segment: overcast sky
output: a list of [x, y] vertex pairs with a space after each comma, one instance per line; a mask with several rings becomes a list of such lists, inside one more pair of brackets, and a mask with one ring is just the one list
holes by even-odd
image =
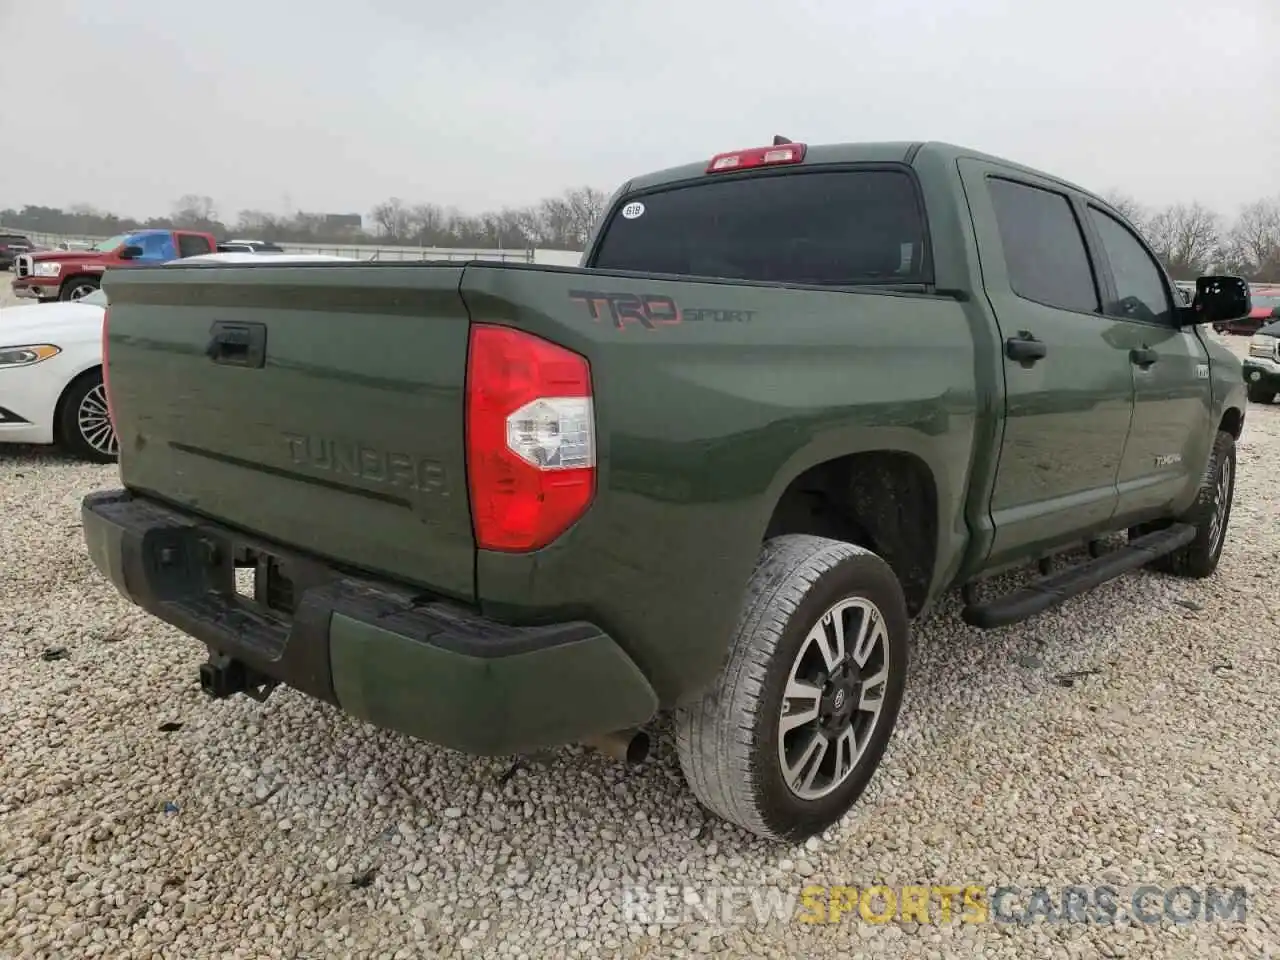
[[182, 193], [210, 195], [225, 219], [246, 208], [364, 213], [388, 196], [478, 210], [527, 203], [582, 183], [610, 191], [628, 176], [768, 141], [776, 132], [808, 143], [893, 139], [945, 139], [1028, 163], [1096, 190], [1121, 189], [1151, 205], [1196, 198], [1229, 215], [1242, 203], [1280, 190], [1280, 0], [831, 0], [213, 0], [0, 0], [0, 206], [84, 203], [135, 216], [165, 214]]

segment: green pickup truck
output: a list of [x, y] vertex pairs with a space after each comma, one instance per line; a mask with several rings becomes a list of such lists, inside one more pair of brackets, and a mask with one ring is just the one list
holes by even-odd
[[[1240, 361], [1203, 335], [1201, 325], [1248, 314], [1248, 286], [1236, 277], [1202, 277], [1188, 306], [1135, 230], [1101, 199], [1062, 180], [973, 151], [934, 142], [812, 146], [779, 141], [632, 180], [616, 193], [578, 269], [489, 263], [147, 266], [106, 273], [105, 377], [120, 448], [121, 489], [87, 496], [82, 513], [89, 555], [125, 597], [208, 646], [200, 684], [210, 696], [266, 695], [281, 682], [375, 724], [475, 755], [503, 755], [580, 742], [636, 762], [648, 749], [643, 725], [671, 709], [680, 763], [697, 798], [715, 813], [765, 838], [800, 841], [841, 818], [868, 784], [894, 727], [907, 677], [910, 622], [952, 588], [963, 590], [966, 622], [983, 629], [1014, 623], [1138, 566], [1199, 578], [1214, 572], [1224, 543], [1246, 403]], [[995, 571], [1036, 563], [1039, 577], [1011, 594], [979, 597], [978, 582]], [[1058, 554], [1088, 546], [1090, 556], [1070, 566]]]

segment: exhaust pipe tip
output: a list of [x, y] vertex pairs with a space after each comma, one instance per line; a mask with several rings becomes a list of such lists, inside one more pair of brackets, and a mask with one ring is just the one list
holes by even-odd
[[624, 755], [624, 761], [629, 764], [640, 764], [648, 757], [651, 745], [649, 736], [644, 730], [637, 730], [630, 739]]
[[606, 734], [584, 741], [587, 745], [619, 761], [632, 765], [642, 763], [649, 755], [651, 744], [649, 735], [643, 729], [633, 729]]

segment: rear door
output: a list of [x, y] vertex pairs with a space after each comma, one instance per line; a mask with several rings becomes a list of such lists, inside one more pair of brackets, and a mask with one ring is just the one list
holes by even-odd
[[1116, 508], [1118, 493], [1116, 484], [1133, 410], [1133, 385], [1126, 339], [1117, 335], [1117, 322], [1103, 315], [1101, 289], [1075, 203], [1064, 186], [1025, 172], [974, 159], [958, 162], [975, 229], [986, 293], [999, 325], [1005, 355], [1006, 419], [990, 510], [995, 533], [988, 561], [992, 565], [1024, 559], [1075, 539], [1084, 532], [1106, 529]]
[[1146, 245], [1130, 227], [1098, 206], [1089, 203], [1086, 216], [1098, 249], [1104, 283], [1104, 312], [1116, 321], [1117, 333], [1131, 356], [1131, 369], [1136, 391], [1133, 421], [1118, 476], [1120, 517], [1141, 517], [1144, 513], [1163, 512], [1198, 482], [1206, 466], [1215, 432], [1207, 352], [1194, 327], [1180, 329], [1176, 323], [1175, 295], [1170, 280]]

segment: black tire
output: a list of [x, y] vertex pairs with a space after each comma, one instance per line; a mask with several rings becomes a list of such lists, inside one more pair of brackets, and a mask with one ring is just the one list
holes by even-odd
[[[1159, 557], [1148, 565], [1152, 570], [1180, 577], [1200, 579], [1212, 575], [1217, 568], [1225, 542], [1233, 502], [1236, 471], [1236, 441], [1229, 432], [1218, 431], [1196, 502], [1178, 521], [1192, 524], [1196, 529], [1196, 536], [1189, 544], [1172, 553]], [[1156, 529], [1166, 524], [1147, 524], [1129, 531], [1131, 538]], [[1219, 520], [1215, 528], [1215, 516]]]
[[97, 463], [112, 463], [118, 460], [118, 446], [113, 428], [105, 438], [99, 416], [105, 415], [105, 399], [101, 367], [81, 375], [68, 386], [60, 400], [57, 418], [57, 442], [66, 452], [77, 458]]
[[1251, 383], [1247, 385], [1247, 397], [1250, 402], [1264, 404], [1268, 404], [1273, 402], [1276, 395], [1275, 391], [1269, 390], [1263, 387]]
[[100, 288], [100, 281], [97, 277], [81, 275], [69, 278], [60, 286], [58, 301], [70, 301], [79, 299], [88, 292], [95, 291]]
[[[699, 701], [676, 710], [675, 731], [681, 768], [694, 794], [714, 814], [769, 840], [800, 842], [838, 821], [860, 797], [882, 758], [901, 705], [907, 669], [910, 626], [901, 585], [886, 562], [868, 550], [844, 542], [795, 533], [775, 538], [765, 543], [752, 576], [726, 664], [712, 689]], [[880, 664], [888, 671], [885, 679], [865, 684], [865, 691], [880, 691], [877, 714], [862, 711], [863, 686], [850, 678], [847, 695], [837, 698], [840, 684], [828, 683], [829, 695], [800, 699], [814, 705], [813, 710], [844, 709], [856, 725], [868, 721], [856, 759], [842, 749], [843, 739], [826, 739], [838, 749], [833, 761], [853, 760], [845, 777], [837, 778], [839, 767], [833, 767], [826, 796], [801, 798], [784, 777], [788, 738], [793, 745], [813, 735], [824, 714], [782, 733], [785, 689], [814, 649], [826, 653], [810, 637], [834, 606], [846, 600], [865, 607], [852, 609], [869, 624], [883, 623], [883, 631], [870, 626], [862, 664], [850, 655], [848, 669], [879, 674]], [[820, 674], [805, 674], [817, 690], [827, 659], [819, 656]], [[830, 749], [823, 748], [816, 766], [825, 767]], [[801, 776], [811, 768], [799, 763]]]

